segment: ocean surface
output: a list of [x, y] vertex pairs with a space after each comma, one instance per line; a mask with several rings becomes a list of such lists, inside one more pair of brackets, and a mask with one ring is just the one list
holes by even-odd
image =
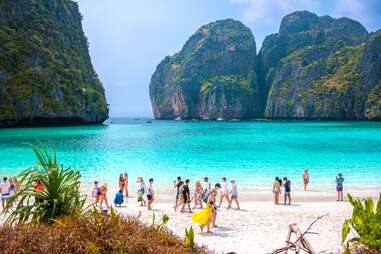
[[305, 166], [309, 169], [311, 180], [311, 188], [315, 190], [333, 190], [335, 176], [340, 172], [345, 176], [345, 187], [366, 190], [381, 190], [381, 122], [308, 122], [304, 121], [238, 122], [194, 122], [172, 121], [154, 121], [147, 123], [145, 119], [118, 119], [110, 119], [107, 124], [96, 126], [83, 126], [69, 127], [0, 129], [0, 176], [14, 176], [37, 161], [30, 147], [25, 143], [36, 143], [36, 139], [55, 145], [59, 162], [81, 171], [83, 181], [88, 182], [96, 180], [116, 184], [120, 173], [128, 171], [132, 183], [138, 175], [147, 178], [153, 177], [157, 186], [161, 188], [170, 188], [173, 180], [178, 176], [195, 180], [208, 175], [214, 183], [222, 177], [234, 178], [243, 189], [271, 189], [274, 176], [288, 176], [293, 183], [293, 189], [302, 189], [301, 177]]

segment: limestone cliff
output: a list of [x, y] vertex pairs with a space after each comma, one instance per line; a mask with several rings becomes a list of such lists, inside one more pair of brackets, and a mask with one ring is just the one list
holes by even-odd
[[70, 0], [11, 0], [0, 0], [0, 126], [49, 125], [90, 123], [102, 123], [108, 116], [108, 109], [102, 85], [91, 63], [88, 50], [88, 43], [82, 29], [81, 21], [82, 17], [75, 2]]
[[231, 19], [214, 22], [201, 27], [185, 44], [180, 52], [170, 57], [166, 57], [157, 67], [150, 83], [150, 96], [155, 118], [164, 119], [180, 118], [185, 119], [195, 118], [208, 119], [218, 119], [251, 118], [257, 115], [260, 109], [258, 105], [259, 95], [257, 79], [255, 72], [255, 61], [256, 49], [254, 37], [249, 29], [239, 22]]

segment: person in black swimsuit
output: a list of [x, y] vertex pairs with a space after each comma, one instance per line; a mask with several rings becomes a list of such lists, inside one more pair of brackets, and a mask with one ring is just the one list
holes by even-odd
[[191, 181], [188, 179], [186, 179], [185, 183], [182, 188], [181, 193], [183, 197], [183, 202], [181, 212], [185, 212], [185, 206], [188, 206], [188, 212], [192, 212], [190, 205], [191, 200], [190, 195], [189, 182]]

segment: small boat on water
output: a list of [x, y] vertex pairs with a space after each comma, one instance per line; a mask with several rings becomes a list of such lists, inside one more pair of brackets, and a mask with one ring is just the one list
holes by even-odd
[[221, 118], [217, 118], [217, 121], [223, 121], [225, 119]]
[[178, 117], [174, 120], [176, 121], [180, 121], [183, 120], [179, 117]]
[[148, 121], [145, 122], [149, 124], [152, 123], [152, 120], [148, 120]]

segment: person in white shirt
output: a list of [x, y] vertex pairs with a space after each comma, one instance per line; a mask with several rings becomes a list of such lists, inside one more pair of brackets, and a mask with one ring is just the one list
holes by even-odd
[[204, 177], [203, 190], [203, 197], [204, 199], [205, 195], [208, 195], [211, 189], [211, 183], [209, 181], [208, 177]]
[[230, 201], [228, 207], [228, 209], [231, 208], [231, 205], [233, 201], [234, 200], [237, 206], [237, 209], [240, 210], [240, 208], [238, 198], [238, 192], [236, 183], [234, 179], [231, 179], [231, 188], [230, 195], [231, 193]]
[[4, 176], [3, 181], [0, 185], [1, 199], [2, 204], [2, 208], [4, 209], [7, 203], [7, 201], [10, 197], [10, 188], [11, 186], [9, 182], [8, 181], [7, 177], [5, 177]]
[[230, 202], [229, 193], [227, 185], [227, 181], [226, 177], [224, 177], [220, 180], [222, 180], [221, 184], [220, 195], [220, 202], [218, 207], [221, 208], [222, 203], [224, 199], [226, 199], [229, 205]]

